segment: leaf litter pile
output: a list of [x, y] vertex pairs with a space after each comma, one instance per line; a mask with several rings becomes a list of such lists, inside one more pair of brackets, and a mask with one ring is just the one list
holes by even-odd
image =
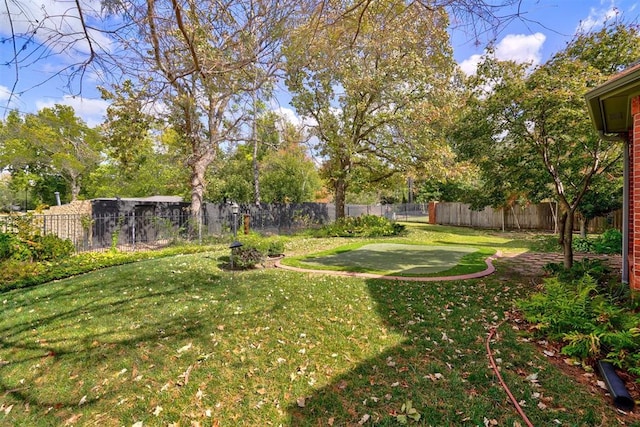
[[[0, 424], [11, 425], [190, 426], [197, 425], [387, 425], [410, 424], [439, 425], [523, 425], [488, 366], [484, 343], [488, 329], [502, 321], [512, 308], [514, 300], [529, 292], [528, 285], [498, 277], [472, 281], [421, 284], [313, 275], [270, 269], [242, 272], [221, 272], [216, 261], [218, 253], [179, 256], [112, 268], [34, 288], [2, 294], [0, 366]], [[506, 323], [492, 346], [503, 375], [535, 425], [623, 425], [624, 419], [604, 405], [602, 399], [559, 372], [536, 348]]]

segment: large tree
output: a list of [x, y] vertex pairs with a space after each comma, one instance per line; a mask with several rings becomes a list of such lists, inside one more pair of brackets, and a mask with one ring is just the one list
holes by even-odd
[[[82, 94], [84, 84], [97, 77], [106, 82], [117, 82], [123, 80], [122, 75], [130, 75], [125, 67], [132, 45], [136, 40], [139, 29], [143, 35], [152, 29], [155, 20], [145, 20], [146, 8], [158, 10], [156, 1], [144, 1], [102, 0], [98, 2], [54, 2], [45, 8], [36, 2], [18, 0], [6, 0], [0, 7], [0, 37], [5, 63], [8, 67], [5, 84], [10, 87], [12, 97], [41, 85], [54, 78], [63, 82], [65, 90], [74, 94]], [[526, 10], [522, 5], [522, 0], [419, 0], [416, 2], [430, 9], [446, 8], [453, 17], [457, 27], [464, 27], [472, 42], [479, 43], [487, 39], [491, 39], [513, 20], [526, 20]], [[177, 23], [187, 23], [174, 14], [187, 15], [196, 10], [206, 12], [227, 11], [231, 14], [236, 14], [235, 1], [225, 0], [218, 2], [168, 2], [165, 17]], [[278, 9], [285, 5], [298, 5], [318, 11], [329, 8], [333, 0], [283, 1], [256, 1], [252, 2], [264, 10]], [[47, 63], [53, 55], [58, 57], [60, 65], [48, 64], [51, 73], [38, 80], [28, 80], [23, 77], [23, 70], [40, 62]], [[350, 3], [343, 13], [357, 15], [362, 7], [366, 8], [378, 0], [357, 0]], [[268, 25], [262, 28], [269, 28], [270, 23], [253, 14], [258, 20]], [[142, 19], [130, 19], [138, 12], [142, 12]], [[257, 25], [249, 28], [258, 35]], [[235, 15], [242, 21], [242, 15]]]
[[100, 159], [101, 145], [99, 133], [94, 129], [89, 128], [81, 119], [76, 116], [73, 108], [65, 105], [56, 105], [51, 108], [44, 108], [36, 114], [28, 114], [22, 117], [15, 111], [11, 112], [6, 121], [0, 125], [0, 168], [8, 170], [13, 174], [22, 175], [28, 174], [32, 176], [31, 180], [33, 185], [58, 177], [67, 183], [71, 201], [76, 200], [81, 192], [81, 180], [97, 167]]
[[499, 181], [509, 186], [508, 191], [501, 192], [499, 197], [508, 197], [531, 190], [540, 192], [543, 185], [552, 190], [560, 206], [559, 243], [563, 246], [565, 268], [571, 268], [573, 261], [572, 241], [575, 214], [595, 178], [610, 171], [621, 160], [622, 150], [621, 144], [603, 140], [593, 129], [586, 108], [583, 93], [640, 58], [640, 42], [636, 27], [617, 23], [609, 23], [599, 31], [578, 34], [568, 46], [544, 64], [531, 71], [524, 65], [498, 61], [488, 56], [473, 79], [475, 92], [459, 125], [457, 137], [458, 152], [475, 159], [482, 168], [485, 180], [489, 182]]
[[447, 91], [454, 70], [447, 30], [447, 14], [441, 9], [426, 8], [419, 4], [395, 0], [385, 0], [352, 5], [346, 2], [333, 2], [306, 24], [298, 27], [292, 37], [286, 51], [288, 77], [287, 84], [293, 95], [292, 102], [299, 114], [311, 118], [315, 123], [313, 131], [319, 142], [317, 150], [324, 159], [323, 174], [333, 192], [337, 217], [343, 217], [346, 194], [356, 175], [355, 169], [365, 170], [369, 182], [380, 181], [399, 173], [406, 173], [414, 166], [428, 160], [438, 148], [438, 137], [429, 131], [429, 127], [447, 114], [450, 107]]

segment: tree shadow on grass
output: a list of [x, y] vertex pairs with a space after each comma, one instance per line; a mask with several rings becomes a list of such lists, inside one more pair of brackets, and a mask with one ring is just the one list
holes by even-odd
[[[118, 275], [114, 270], [93, 272], [74, 279], [56, 282], [4, 294], [4, 318], [0, 323], [0, 396], [9, 397], [34, 417], [33, 425], [63, 424], [75, 414], [93, 410], [93, 406], [109, 399], [118, 401], [119, 383], [140, 383], [133, 388], [140, 394], [149, 386], [160, 388], [157, 382], [163, 380], [178, 384], [185, 369], [198, 363], [197, 354], [181, 357], [178, 347], [195, 340], [202, 342], [210, 341], [211, 325], [203, 323], [203, 313], [211, 306], [211, 300], [202, 300], [203, 287], [210, 296], [220, 284], [221, 277], [206, 270], [188, 272], [188, 281], [168, 280], [162, 283], [140, 282], [146, 266], [141, 263], [119, 267], [122, 274]], [[125, 279], [139, 274], [134, 286]], [[176, 361], [175, 365], [163, 366], [166, 359]], [[183, 272], [175, 270], [166, 274], [179, 276]], [[154, 378], [154, 368], [159, 375]]]
[[[330, 384], [301, 399], [288, 407], [292, 426], [315, 426], [398, 425], [407, 420], [406, 406], [409, 401], [420, 416], [418, 424], [408, 419], [409, 424], [447, 426], [470, 425], [486, 425], [487, 420], [496, 420], [499, 425], [516, 425], [522, 423], [488, 366], [485, 344], [488, 328], [509, 309], [516, 294], [500, 280], [439, 282], [427, 285], [417, 283], [368, 280], [367, 286], [379, 315], [389, 329], [405, 337], [400, 344], [384, 350], [376, 357], [363, 361], [350, 371], [332, 380]], [[563, 412], [538, 410], [532, 419], [538, 425], [552, 425], [558, 420], [569, 425], [592, 425], [585, 422], [584, 413]], [[519, 352], [526, 345], [512, 337], [508, 349], [511, 367], [530, 370], [530, 350]], [[516, 375], [518, 396], [530, 399], [533, 393], [542, 391]], [[572, 393], [568, 382], [567, 388], [553, 391], [560, 401], [563, 393]]]

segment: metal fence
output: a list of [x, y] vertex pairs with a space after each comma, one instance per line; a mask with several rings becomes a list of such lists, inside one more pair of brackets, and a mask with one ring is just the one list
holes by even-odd
[[49, 214], [9, 215], [0, 217], [0, 232], [16, 233], [22, 230], [28, 233], [53, 234], [61, 238], [70, 240], [78, 252], [89, 251], [105, 251], [113, 248], [123, 251], [132, 251], [157, 248], [177, 240], [201, 241], [206, 238], [229, 236], [235, 232], [240, 234], [250, 230], [271, 234], [286, 234], [307, 228], [317, 227], [332, 221], [327, 204], [303, 203], [304, 204], [260, 205], [243, 205], [235, 215], [230, 206], [225, 204], [205, 204], [199, 226], [195, 224], [190, 212], [179, 209], [164, 210], [160, 213], [151, 209], [135, 209], [125, 212], [97, 214]]
[[[71, 240], [78, 251], [102, 251], [114, 248], [123, 251], [130, 251], [156, 248], [177, 240], [201, 241], [213, 237], [231, 236], [235, 229], [238, 235], [250, 230], [268, 234], [288, 234], [304, 229], [319, 227], [335, 220], [335, 205], [321, 203], [241, 205], [238, 212], [234, 215], [230, 205], [205, 203], [199, 227], [195, 225], [188, 209], [157, 209], [146, 206], [141, 210], [139, 206], [125, 212], [84, 214], [14, 215], [0, 216], [0, 232], [16, 232], [21, 229], [35, 231], [44, 234], [54, 234], [62, 238]], [[532, 207], [511, 210], [507, 212], [475, 212], [460, 204], [439, 203], [434, 216], [437, 223], [480, 227], [536, 229], [547, 230], [553, 225], [549, 206], [538, 206], [534, 212]], [[428, 204], [364, 205], [349, 204], [345, 206], [345, 214], [349, 216], [376, 215], [399, 221], [429, 222]], [[598, 221], [594, 221], [591, 227], [601, 225]], [[609, 221], [608, 226], [617, 226]]]

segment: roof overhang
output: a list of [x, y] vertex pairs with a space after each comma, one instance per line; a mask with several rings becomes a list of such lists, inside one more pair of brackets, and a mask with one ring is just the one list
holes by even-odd
[[635, 96], [640, 95], [640, 63], [633, 66], [619, 73], [603, 84], [587, 92], [585, 96], [590, 116], [593, 123], [597, 131], [604, 135], [609, 134], [617, 134], [626, 133], [633, 127], [631, 112], [631, 99]]

